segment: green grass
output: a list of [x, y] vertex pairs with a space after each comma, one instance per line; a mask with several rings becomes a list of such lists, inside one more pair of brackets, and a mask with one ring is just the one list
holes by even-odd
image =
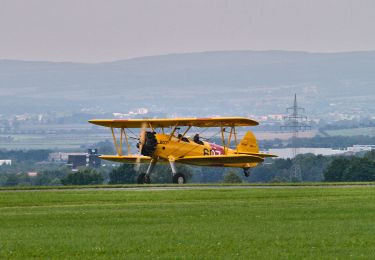
[[0, 258], [107, 258], [128, 258], [211, 259], [260, 259], [315, 259], [372, 258], [375, 253], [374, 245], [375, 241], [375, 187], [330, 188], [302, 187], [295, 189], [265, 188], [261, 189], [243, 189], [143, 191], [111, 190], [0, 191]]

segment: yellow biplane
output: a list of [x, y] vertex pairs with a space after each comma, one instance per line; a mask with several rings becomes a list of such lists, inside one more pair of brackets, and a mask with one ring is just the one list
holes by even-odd
[[[264, 153], [260, 153], [254, 134], [249, 130], [240, 142], [238, 142], [236, 128], [246, 126], [255, 126], [259, 123], [250, 119], [238, 117], [221, 117], [219, 118], [186, 118], [164, 119], [134, 119], [124, 120], [120, 119], [108, 120], [95, 119], [89, 121], [90, 123], [110, 128], [111, 130], [117, 154], [115, 155], [105, 155], [99, 156], [103, 159], [111, 161], [134, 164], [149, 163], [148, 169], [145, 173], [141, 173], [138, 178], [138, 183], [150, 183], [150, 175], [154, 167], [158, 161], [165, 162], [169, 162], [173, 176], [173, 183], [182, 184], [186, 182], [185, 174], [177, 172], [175, 163], [180, 163], [201, 166], [232, 167], [243, 168], [245, 176], [249, 176], [250, 172], [250, 168], [254, 167], [263, 162], [265, 157], [274, 157], [276, 156]], [[186, 135], [193, 127], [204, 128], [216, 127], [220, 129], [220, 134], [222, 145], [203, 141], [199, 134], [195, 134], [192, 139]], [[132, 128], [136, 128], [140, 129], [137, 146], [138, 150], [138, 154], [131, 154], [131, 148], [129, 140], [129, 134]], [[124, 153], [123, 145], [125, 141], [128, 153]], [[234, 141], [235, 146], [232, 150], [230, 147]]]

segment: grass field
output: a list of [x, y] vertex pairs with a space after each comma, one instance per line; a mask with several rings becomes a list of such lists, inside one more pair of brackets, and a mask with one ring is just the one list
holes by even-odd
[[[113, 140], [109, 133], [89, 133], [85, 134], [71, 133], [53, 133], [51, 134], [25, 134], [3, 135], [0, 134], [0, 149], [56, 149], [61, 150], [68, 149], [75, 150], [80, 149], [81, 145], [87, 145], [99, 142], [105, 140]], [[6, 137], [11, 137], [13, 141], [8, 141]]]
[[157, 258], [220, 259], [249, 259], [299, 259], [303, 258], [314, 259], [372, 258], [375, 254], [375, 187], [325, 188], [312, 187], [306, 188], [282, 188], [242, 189], [133, 191], [119, 190], [0, 191], [0, 258], [115, 258], [153, 259]]
[[375, 127], [366, 127], [362, 128], [353, 128], [347, 129], [333, 130], [329, 130], [325, 131], [328, 135], [333, 136], [360, 136], [358, 135], [371, 136], [371, 137], [375, 136]]

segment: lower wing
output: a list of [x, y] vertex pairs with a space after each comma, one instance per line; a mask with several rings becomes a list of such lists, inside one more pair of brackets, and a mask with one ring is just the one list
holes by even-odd
[[271, 158], [278, 157], [277, 155], [264, 153], [258, 153], [244, 152], [240, 152], [237, 154], [241, 154], [255, 156], [263, 158]]
[[150, 162], [152, 158], [148, 156], [135, 156], [137, 155], [131, 156], [127, 156], [109, 155], [103, 155], [99, 158], [106, 160], [117, 162], [133, 164], [138, 163], [145, 163]]
[[206, 156], [189, 156], [182, 158], [177, 159], [174, 161], [181, 163], [191, 164], [201, 166], [220, 166], [234, 164], [242, 164], [255, 163], [259, 163], [264, 161], [263, 158], [257, 156], [249, 155], [208, 155]]

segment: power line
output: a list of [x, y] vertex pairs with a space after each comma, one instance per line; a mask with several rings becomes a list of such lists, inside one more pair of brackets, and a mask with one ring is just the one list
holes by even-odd
[[[292, 158], [296, 157], [298, 153], [298, 147], [297, 141], [299, 132], [305, 132], [303, 131], [311, 130], [311, 126], [308, 124], [308, 120], [305, 114], [305, 109], [298, 106], [297, 100], [297, 96], [295, 93], [293, 106], [286, 109], [287, 115], [283, 117], [285, 123], [281, 127], [281, 131], [286, 131], [292, 134]], [[291, 172], [290, 181], [302, 181], [301, 170], [299, 163], [296, 159], [295, 162], [293, 171]]]

